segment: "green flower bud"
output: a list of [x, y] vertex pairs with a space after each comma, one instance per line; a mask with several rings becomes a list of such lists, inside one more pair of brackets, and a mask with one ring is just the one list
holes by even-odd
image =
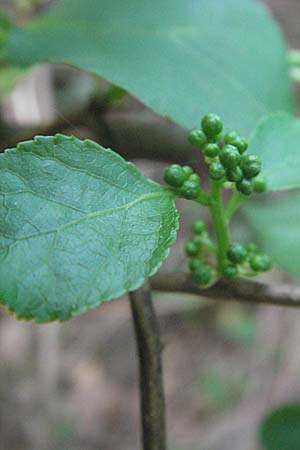
[[253, 181], [245, 178], [241, 178], [243, 179], [236, 183], [236, 187], [239, 192], [243, 194], [248, 196], [252, 193], [254, 189], [253, 185]]
[[236, 132], [234, 131], [230, 131], [225, 134], [224, 139], [225, 144], [229, 144], [234, 145], [235, 140], [238, 136]]
[[192, 230], [194, 233], [199, 235], [203, 233], [203, 232], [206, 228], [206, 227], [205, 223], [201, 220], [200, 219], [195, 221], [194, 221], [192, 225]]
[[238, 243], [232, 243], [229, 247], [227, 252], [227, 256], [230, 261], [235, 264], [241, 264], [246, 260], [247, 256], [247, 252], [244, 246]]
[[244, 137], [238, 136], [237, 136], [232, 145], [233, 145], [238, 148], [238, 152], [239, 150], [240, 154], [242, 154], [246, 151], [248, 147], [248, 143], [246, 139]]
[[197, 270], [202, 267], [202, 264], [200, 260], [198, 259], [191, 259], [189, 262], [189, 268], [191, 272], [195, 272]]
[[194, 181], [198, 183], [199, 185], [200, 181], [200, 176], [198, 174], [194, 173], [190, 175], [189, 178], [190, 181]]
[[224, 136], [224, 140], [226, 144], [230, 144], [236, 147], [241, 155], [243, 153], [247, 150], [248, 146], [248, 143], [246, 139], [238, 135], [235, 131], [233, 131], [226, 133], [226, 135]]
[[253, 179], [254, 192], [263, 193], [261, 192], [266, 192], [267, 188], [267, 183], [264, 177], [259, 175], [259, 176]]
[[214, 180], [221, 180], [225, 175], [225, 169], [223, 165], [218, 161], [214, 161], [210, 164], [209, 171], [210, 177]]
[[207, 137], [214, 137], [218, 135], [222, 132], [223, 126], [222, 122], [219, 116], [215, 114], [211, 113], [206, 115], [202, 118], [201, 126], [203, 131]]
[[193, 171], [192, 167], [191, 167], [187, 165], [186, 165], [182, 167], [182, 169], [188, 179], [193, 173]]
[[193, 273], [193, 281], [197, 284], [201, 286], [205, 286], [208, 285], [212, 278], [212, 268], [209, 266], [205, 265], [201, 265], [200, 267], [196, 269]]
[[198, 248], [198, 250], [200, 250], [202, 245], [202, 237], [199, 235], [198, 235], [194, 237], [192, 241], [194, 242], [194, 243]]
[[181, 187], [185, 181], [186, 181], [187, 177], [183, 170], [183, 168], [179, 165], [175, 164], [166, 168], [164, 172], [164, 178], [165, 182], [174, 187]]
[[214, 136], [209, 136], [207, 139], [208, 143], [215, 143], [219, 142], [222, 138], [222, 133], [219, 134]]
[[245, 247], [248, 254], [250, 254], [256, 252], [257, 248], [257, 245], [255, 243], [251, 242], [252, 243], [248, 243]]
[[241, 157], [239, 152], [237, 148], [231, 145], [225, 145], [221, 150], [219, 156], [219, 158], [221, 162], [226, 169], [231, 169], [237, 167], [240, 161]]
[[187, 240], [185, 243], [184, 247], [186, 255], [190, 257], [194, 257], [198, 255], [199, 249], [198, 245], [193, 242], [193, 240]]
[[180, 192], [183, 196], [184, 198], [192, 200], [192, 199], [196, 199], [199, 196], [200, 192], [200, 186], [198, 181], [193, 181], [195, 180], [188, 179], [188, 180], [184, 182], [180, 190]]
[[227, 169], [226, 172], [226, 176], [228, 181], [235, 182], [239, 182], [243, 177], [243, 173], [240, 167], [238, 166], [236, 167], [231, 169]]
[[266, 254], [261, 254], [263, 253], [259, 254], [254, 254], [251, 256], [249, 261], [251, 269], [255, 271], [267, 271], [271, 269], [272, 265], [272, 263], [270, 257]]
[[190, 132], [188, 136], [188, 139], [190, 143], [200, 148], [202, 148], [207, 142], [207, 138], [205, 134], [202, 130], [199, 130], [195, 129]]
[[254, 155], [243, 155], [241, 159], [240, 166], [243, 172], [245, 178], [249, 179], [253, 178], [257, 176], [261, 170], [261, 162], [258, 156]]
[[214, 143], [208, 143], [204, 148], [204, 155], [207, 157], [213, 158], [217, 156], [218, 155], [220, 150], [218, 145]]
[[237, 269], [234, 265], [228, 264], [223, 270], [223, 277], [228, 280], [232, 280], [236, 278], [237, 278], [238, 274], [238, 270]]

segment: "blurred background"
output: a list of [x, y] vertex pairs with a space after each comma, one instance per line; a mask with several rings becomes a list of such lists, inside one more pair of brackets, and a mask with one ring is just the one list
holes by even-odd
[[[17, 321], [2, 309], [0, 313], [0, 450], [139, 450], [139, 407], [136, 352], [127, 297], [123, 297], [65, 323], [39, 326]], [[163, 356], [168, 418], [169, 450], [260, 450], [257, 430], [262, 417], [277, 405], [300, 400], [300, 311], [274, 307], [240, 305], [233, 302], [222, 304], [181, 294], [173, 295], [154, 293], [155, 304], [159, 317], [164, 347]], [[126, 158], [134, 161], [147, 176], [160, 181], [163, 168], [170, 162], [188, 163], [201, 173], [203, 165], [195, 160], [193, 149], [187, 144], [185, 132], [170, 121], [157, 116], [137, 101], [104, 81], [68, 67], [42, 65], [25, 72], [20, 70], [0, 68], [0, 145], [2, 149], [14, 146], [16, 142], [29, 139], [34, 135], [60, 132], [93, 139], [120, 152]], [[266, 0], [267, 5], [280, 24], [291, 48], [298, 48], [300, 40], [300, 0]], [[187, 218], [181, 225], [179, 238], [162, 270], [184, 269], [186, 265], [181, 243], [189, 236], [190, 225], [197, 216], [194, 206], [186, 202], [178, 202], [179, 208]], [[0, 8], [18, 23], [23, 23], [48, 6], [52, 1], [28, 0], [0, 0]], [[253, 233], [242, 218], [236, 225], [236, 233]], [[286, 279], [285, 275], [273, 271], [268, 281]]]

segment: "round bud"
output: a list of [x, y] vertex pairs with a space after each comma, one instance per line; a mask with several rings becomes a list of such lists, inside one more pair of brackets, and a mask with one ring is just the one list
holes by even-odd
[[200, 148], [201, 148], [206, 144], [207, 140], [207, 138], [205, 134], [202, 130], [199, 130], [195, 129], [190, 132], [188, 136], [188, 139], [191, 144], [195, 145]]
[[243, 194], [248, 196], [252, 193], [254, 189], [252, 180], [249, 180], [245, 178], [241, 178], [243, 179], [236, 183], [236, 187], [239, 192]]
[[218, 161], [214, 161], [210, 164], [209, 171], [210, 177], [214, 180], [221, 180], [225, 175], [225, 169], [223, 165]]
[[250, 254], [256, 252], [257, 248], [257, 245], [255, 243], [251, 242], [252, 243], [248, 243], [245, 247], [248, 254]]
[[174, 187], [181, 187], [187, 178], [186, 174], [184, 173], [183, 168], [179, 165], [175, 164], [166, 168], [164, 172], [164, 178], [165, 182]]
[[266, 254], [254, 254], [250, 257], [250, 261], [249, 261], [251, 269], [255, 271], [267, 271], [271, 269], [272, 265], [272, 263], [270, 257]]
[[182, 169], [188, 179], [193, 173], [193, 169], [190, 166], [186, 165], [182, 167]]
[[193, 239], [193, 241], [198, 248], [199, 251], [203, 243], [203, 240], [201, 235], [196, 235]]
[[243, 153], [247, 150], [248, 147], [248, 143], [247, 140], [243, 137], [239, 136], [235, 131], [230, 131], [232, 132], [228, 132], [224, 137], [224, 140], [226, 144], [230, 144], [236, 147], [241, 155]]
[[236, 132], [234, 131], [230, 131], [225, 134], [224, 139], [225, 144], [229, 144], [234, 145], [235, 140], [238, 136]]
[[204, 155], [208, 157], [212, 158], [216, 157], [219, 153], [220, 150], [218, 145], [214, 143], [208, 143], [204, 148]]
[[259, 176], [253, 179], [253, 181], [254, 191], [259, 193], [266, 192], [267, 188], [267, 184], [265, 179], [263, 176]]
[[234, 265], [229, 264], [225, 267], [224, 268], [222, 273], [224, 278], [228, 280], [232, 280], [236, 278], [237, 278], [238, 274], [238, 270], [237, 269]]
[[207, 138], [208, 143], [216, 143], [222, 140], [222, 133], [219, 134], [214, 136], [211, 136]]
[[212, 268], [209, 266], [205, 265], [201, 265], [200, 267], [196, 269], [193, 273], [193, 281], [201, 286], [202, 286], [208, 285], [212, 278]]
[[206, 227], [205, 223], [201, 220], [200, 219], [195, 221], [194, 221], [192, 225], [192, 230], [194, 233], [199, 235], [203, 233], [203, 232], [206, 228]]
[[200, 182], [189, 179], [188, 180], [184, 182], [180, 190], [180, 191], [184, 198], [192, 200], [192, 199], [196, 199], [199, 196], [200, 192], [200, 188], [199, 183]]
[[189, 262], [189, 267], [190, 271], [194, 272], [199, 269], [202, 265], [201, 261], [198, 259], [191, 259]]
[[190, 175], [189, 178], [190, 181], [194, 181], [198, 183], [199, 185], [200, 181], [200, 176], [198, 174], [194, 173]]
[[226, 176], [228, 181], [235, 182], [239, 182], [243, 177], [243, 173], [240, 167], [238, 166], [236, 167], [231, 169], [227, 169], [226, 172]]
[[258, 156], [254, 155], [243, 155], [241, 159], [240, 166], [243, 172], [245, 178], [251, 179], [257, 176], [261, 170], [261, 162]]
[[203, 131], [207, 137], [214, 137], [220, 134], [223, 128], [223, 125], [221, 120], [219, 116], [215, 114], [211, 113], [206, 115], [202, 118], [201, 126]]
[[[228, 189], [226, 190], [233, 189], [235, 187], [234, 183], [230, 181], [225, 181], [223, 185], [224, 189]], [[226, 173], [227, 175], [227, 170]]]
[[237, 148], [232, 145], [225, 145], [221, 150], [219, 156], [221, 162], [226, 169], [231, 169], [237, 167], [240, 161], [241, 157], [239, 152]]
[[192, 240], [187, 240], [185, 243], [184, 247], [186, 255], [190, 257], [193, 257], [198, 255], [199, 249], [198, 245]]
[[246, 139], [243, 137], [239, 136], [238, 135], [232, 144], [233, 145], [237, 148], [241, 155], [242, 154], [246, 151], [248, 147], [248, 143]]
[[238, 243], [232, 243], [229, 247], [227, 252], [227, 256], [230, 261], [235, 264], [241, 264], [246, 260], [247, 256], [247, 252], [244, 246]]

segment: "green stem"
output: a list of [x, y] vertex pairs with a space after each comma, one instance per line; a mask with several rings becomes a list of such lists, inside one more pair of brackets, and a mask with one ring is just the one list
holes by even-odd
[[209, 193], [202, 191], [201, 191], [196, 201], [201, 204], [205, 206], [209, 206], [211, 203], [211, 197]]
[[211, 180], [211, 202], [210, 209], [215, 232], [218, 246], [217, 254], [218, 256], [218, 268], [221, 273], [227, 262], [227, 251], [229, 244], [229, 233], [227, 223], [225, 219], [224, 212], [222, 196], [222, 183], [218, 181]]
[[227, 203], [224, 215], [226, 222], [228, 223], [229, 221], [245, 199], [245, 196], [237, 191], [235, 191], [232, 195], [228, 203]]

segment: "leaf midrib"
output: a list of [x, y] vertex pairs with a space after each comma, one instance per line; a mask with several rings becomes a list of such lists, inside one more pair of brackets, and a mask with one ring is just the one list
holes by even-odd
[[87, 214], [84, 216], [72, 221], [60, 226], [60, 227], [50, 230], [34, 234], [20, 238], [15, 238], [17, 237], [1, 234], [2, 238], [11, 239], [14, 241], [23, 241], [50, 234], [57, 233], [77, 224], [90, 219], [100, 217], [103, 215], [110, 214], [123, 210], [127, 212], [131, 208], [140, 203], [144, 201], [153, 199], [163, 197], [167, 195], [166, 191], [161, 191], [163, 192], [158, 192], [154, 193], [146, 194], [128, 203], [121, 206], [91, 213]]

